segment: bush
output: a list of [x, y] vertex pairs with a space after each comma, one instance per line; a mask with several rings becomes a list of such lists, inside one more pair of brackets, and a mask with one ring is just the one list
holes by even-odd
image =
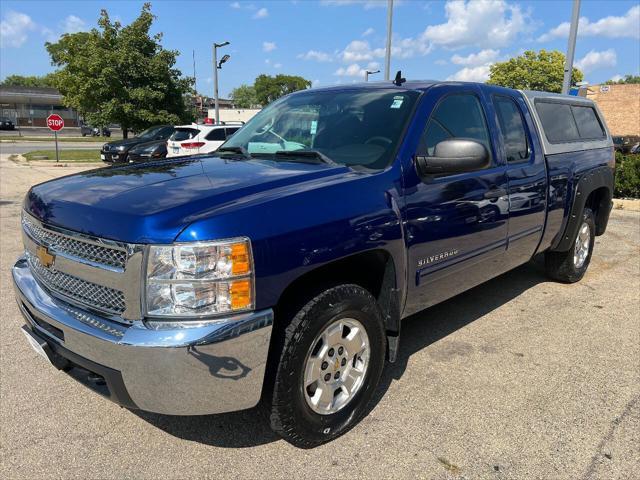
[[640, 198], [640, 154], [628, 154], [624, 155], [616, 151], [616, 171], [614, 196], [618, 198]]

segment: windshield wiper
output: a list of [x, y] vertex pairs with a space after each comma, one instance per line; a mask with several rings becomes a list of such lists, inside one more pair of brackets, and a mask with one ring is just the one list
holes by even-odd
[[319, 160], [323, 163], [330, 165], [337, 165], [337, 163], [319, 151], [310, 149], [303, 150], [292, 150], [288, 151], [284, 150], [276, 151], [275, 156], [311, 158]]
[[252, 158], [251, 154], [247, 151], [247, 149], [241, 146], [228, 146], [224, 147], [224, 146], [217, 149], [215, 153], [229, 153], [240, 154], [243, 158], [250, 159]]

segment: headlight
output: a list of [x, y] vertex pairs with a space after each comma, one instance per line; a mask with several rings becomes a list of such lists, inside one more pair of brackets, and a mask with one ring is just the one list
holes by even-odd
[[253, 262], [250, 243], [245, 237], [223, 241], [188, 243], [165, 246], [150, 246], [147, 263], [146, 290], [146, 315], [154, 317], [199, 317], [224, 313], [251, 310], [254, 306], [254, 281]]

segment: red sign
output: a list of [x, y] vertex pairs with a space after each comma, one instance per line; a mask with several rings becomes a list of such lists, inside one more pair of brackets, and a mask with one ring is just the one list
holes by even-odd
[[64, 126], [64, 119], [60, 116], [56, 114], [52, 114], [47, 117], [46, 122], [48, 128], [53, 131], [60, 131]]

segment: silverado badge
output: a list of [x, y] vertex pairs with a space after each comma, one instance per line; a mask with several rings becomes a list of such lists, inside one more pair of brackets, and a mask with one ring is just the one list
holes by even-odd
[[51, 254], [48, 250], [46, 246], [38, 246], [36, 252], [37, 257], [42, 265], [47, 268], [51, 267], [55, 261], [55, 255]]
[[460, 252], [456, 249], [455, 249], [440, 253], [424, 258], [418, 260], [418, 267], [420, 267], [439, 261], [443, 260], [456, 255]]

